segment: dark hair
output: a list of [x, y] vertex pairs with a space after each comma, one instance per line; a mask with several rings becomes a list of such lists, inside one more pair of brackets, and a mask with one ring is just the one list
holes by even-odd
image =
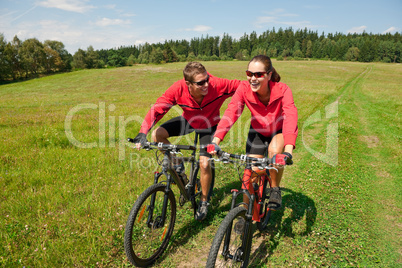
[[281, 78], [280, 76], [272, 65], [271, 59], [267, 56], [263, 55], [258, 55], [254, 57], [253, 57], [249, 63], [249, 64], [252, 62], [261, 62], [265, 67], [265, 71], [268, 73], [272, 71], [272, 75], [270, 80], [274, 82], [279, 82]]
[[201, 63], [197, 62], [189, 62], [185, 67], [183, 71], [184, 79], [187, 81], [193, 82], [194, 77], [199, 74], [203, 74], [203, 73], [207, 72], [205, 68]]

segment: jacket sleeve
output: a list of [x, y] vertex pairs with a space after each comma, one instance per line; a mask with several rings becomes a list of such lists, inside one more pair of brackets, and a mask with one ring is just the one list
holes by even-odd
[[241, 83], [241, 80], [232, 80], [221, 78], [217, 78], [218, 84], [217, 88], [219, 88], [221, 93], [223, 93], [226, 97], [227, 98], [233, 96]]
[[284, 144], [285, 146], [289, 144], [295, 148], [296, 139], [298, 134], [298, 124], [297, 126], [298, 118], [298, 114], [297, 109], [294, 103], [293, 95], [291, 89], [287, 86], [285, 86], [283, 94], [282, 103], [282, 107], [283, 111], [282, 115], [284, 119], [283, 124], [283, 128]]
[[156, 102], [151, 108], [148, 112], [142, 124], [141, 123], [141, 128], [139, 132], [142, 133], [147, 134], [151, 129], [173, 106], [177, 104], [177, 98], [178, 94], [177, 93], [179, 89], [177, 84], [175, 83], [160, 97], [158, 98]]
[[216, 131], [214, 136], [220, 139], [221, 140], [223, 140], [225, 136], [232, 126], [238, 119], [241, 115], [244, 109], [245, 104], [243, 91], [244, 87], [239, 87], [239, 88], [235, 93], [228, 106], [228, 107], [219, 123]]

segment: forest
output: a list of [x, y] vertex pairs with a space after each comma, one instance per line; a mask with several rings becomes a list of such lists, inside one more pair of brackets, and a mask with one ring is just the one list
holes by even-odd
[[167, 40], [163, 43], [144, 44], [96, 50], [90, 45], [86, 50], [80, 49], [72, 55], [66, 50], [63, 42], [52, 40], [40, 41], [36, 38], [32, 38], [22, 41], [16, 36], [9, 42], [5, 39], [4, 34], [0, 33], [0, 81], [4, 82], [35, 77], [40, 75], [85, 69], [130, 66], [136, 64], [183, 62], [198, 60], [202, 61], [233, 60], [240, 60], [249, 61], [254, 55], [264, 54], [279, 60], [318, 60], [401, 63], [402, 41], [401, 33], [372, 34], [364, 32], [360, 34], [347, 34], [337, 33], [319, 34], [315, 31], [305, 29], [293, 30], [292, 28], [275, 30], [274, 28], [259, 35], [254, 31], [250, 34], [245, 33], [240, 38], [236, 39], [225, 33], [221, 36], [208, 36], [195, 37], [190, 40]]

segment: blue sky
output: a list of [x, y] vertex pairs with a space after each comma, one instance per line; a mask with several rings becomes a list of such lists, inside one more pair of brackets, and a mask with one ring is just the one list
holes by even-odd
[[288, 1], [264, 1], [212, 0], [200, 1], [178, 0], [133, 0], [129, 1], [61, 0], [0, 0], [0, 33], [3, 33], [7, 41], [11, 41], [16, 34], [22, 40], [35, 37], [43, 42], [48, 39], [61, 41], [72, 55], [80, 48], [85, 50], [91, 45], [96, 49], [143, 44], [144, 42], [155, 43], [171, 39], [178, 40], [204, 36], [222, 36], [225, 32], [237, 39], [245, 33], [249, 34], [255, 30], [258, 35], [267, 30], [292, 27], [294, 30], [307, 28], [325, 34], [338, 32], [346, 34], [350, 32], [387, 33], [402, 32], [402, 0], [349, 0], [327, 1], [322, 0]]

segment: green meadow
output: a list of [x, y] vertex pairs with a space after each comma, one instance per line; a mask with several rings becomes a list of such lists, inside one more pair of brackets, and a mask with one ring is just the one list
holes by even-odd
[[[130, 210], [139, 194], [152, 184], [154, 171], [157, 167], [154, 152], [135, 150], [125, 142], [127, 137], [135, 137], [148, 110], [155, 101], [172, 83], [181, 78], [185, 62], [160, 65], [138, 65], [120, 68], [85, 70], [61, 74], [0, 86], [0, 267], [130, 267], [124, 252], [123, 240], [125, 224]], [[364, 63], [317, 61], [273, 61], [274, 67], [292, 90], [299, 115], [299, 134], [294, 155], [294, 165], [287, 167], [282, 181], [284, 210], [274, 212], [267, 232], [254, 232], [251, 267], [402, 267], [402, 200], [401, 139], [402, 67], [398, 64]], [[168, 249], [156, 263], [155, 267], [204, 267], [211, 242], [218, 227], [230, 207], [230, 190], [240, 187], [236, 167], [218, 163], [216, 184], [207, 219], [202, 222], [194, 221], [189, 203], [179, 208], [175, 229]], [[244, 112], [221, 145], [225, 151], [244, 153], [250, 115], [246, 107]], [[246, 79], [247, 62], [231, 61], [227, 62], [203, 62], [208, 71], [216, 76], [231, 79]], [[175, 106], [158, 124], [182, 113], [181, 109]], [[188, 138], [172, 139], [175, 143], [190, 144], [193, 140], [191, 134]]]

